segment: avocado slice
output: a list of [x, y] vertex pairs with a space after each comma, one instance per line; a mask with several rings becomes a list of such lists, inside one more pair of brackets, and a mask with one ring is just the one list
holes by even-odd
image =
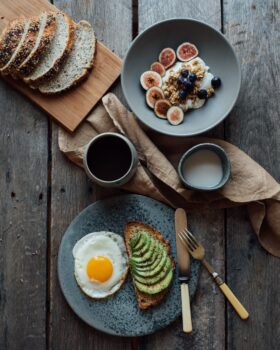
[[156, 274], [151, 277], [143, 276], [139, 276], [136, 271], [134, 274], [132, 271], [134, 279], [139, 282], [146, 285], [153, 285], [160, 282], [160, 281], [164, 279], [171, 269], [171, 261], [169, 257], [167, 257], [166, 262], [163, 268]]
[[173, 275], [173, 271], [171, 268], [170, 270], [166, 276], [159, 282], [155, 284], [151, 285], [146, 285], [135, 280], [134, 281], [136, 288], [141, 292], [151, 295], [159, 293], [165, 289], [169, 286], [172, 280]]
[[155, 269], [161, 261], [165, 252], [164, 248], [159, 244], [155, 251], [155, 253], [152, 258], [153, 258], [152, 260], [153, 262], [147, 266], [142, 266], [138, 264], [134, 264], [133, 266], [139, 271], [143, 272], [146, 271], [155, 270]]
[[137, 250], [143, 249], [141, 248], [145, 245], [146, 241], [150, 236], [147, 232], [143, 231], [138, 231], [138, 233], [140, 237], [138, 241], [134, 247], [130, 247], [132, 248], [132, 252], [135, 251], [139, 251]]
[[134, 256], [130, 257], [129, 261], [132, 269], [136, 267], [140, 269], [144, 269], [148, 268], [153, 264], [154, 264], [159, 255], [163, 254], [162, 253], [162, 247], [159, 245], [158, 244], [155, 248], [154, 253], [151, 257], [150, 260], [143, 262], [135, 261]]
[[153, 238], [149, 235], [143, 235], [143, 239], [145, 239], [145, 244], [139, 249], [138, 250], [134, 249], [132, 251], [132, 256], [135, 257], [140, 257], [147, 253], [151, 246]]
[[141, 233], [138, 231], [139, 232], [135, 232], [132, 237], [131, 237], [129, 242], [132, 249], [136, 246], [139, 241], [141, 237]]
[[153, 255], [158, 244], [152, 237], [150, 237], [151, 243], [149, 247], [149, 250], [142, 256], [137, 257], [133, 256], [133, 251], [132, 253], [132, 257], [133, 261], [143, 264], [142, 263], [150, 262], [149, 261]]
[[139, 276], [147, 278], [155, 276], [161, 272], [166, 266], [166, 265], [170, 264], [170, 260], [166, 252], [164, 250], [161, 261], [159, 263], [154, 269], [150, 268], [149, 270], [143, 271], [139, 270], [136, 265], [135, 268], [131, 270], [133, 270], [133, 272]]

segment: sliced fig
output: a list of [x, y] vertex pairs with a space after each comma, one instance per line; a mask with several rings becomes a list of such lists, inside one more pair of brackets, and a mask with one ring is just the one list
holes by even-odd
[[195, 58], [198, 54], [198, 50], [196, 46], [195, 45], [188, 42], [184, 42], [178, 47], [176, 52], [178, 60], [185, 62]]
[[171, 48], [166, 48], [162, 50], [159, 55], [159, 61], [165, 68], [166, 69], [170, 67], [175, 63], [176, 59], [176, 55], [175, 51]]
[[161, 77], [157, 72], [151, 71], [147, 71], [143, 73], [140, 78], [140, 82], [143, 88], [146, 90], [154, 86], [161, 87], [162, 83], [162, 81]]
[[176, 106], [173, 106], [169, 108], [167, 112], [167, 118], [170, 124], [174, 125], [178, 125], [179, 124], [183, 121], [184, 117], [184, 113], [182, 109], [180, 107]]
[[166, 119], [167, 117], [167, 112], [171, 106], [171, 104], [168, 100], [164, 99], [159, 99], [161, 100], [156, 101], [154, 108], [155, 115], [162, 119]]
[[154, 108], [154, 106], [157, 100], [164, 99], [164, 94], [161, 88], [154, 86], [153, 85], [146, 93], [146, 101], [149, 107]]
[[152, 64], [150, 68], [151, 70], [157, 72], [159, 74], [161, 75], [159, 76], [164, 76], [166, 71], [165, 70], [164, 66], [159, 62], [156, 62], [152, 63]]

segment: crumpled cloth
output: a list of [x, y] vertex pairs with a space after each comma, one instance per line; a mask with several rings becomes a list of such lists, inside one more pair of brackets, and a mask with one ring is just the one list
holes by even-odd
[[[102, 102], [96, 107], [73, 135], [60, 128], [59, 133], [59, 148], [69, 159], [79, 166], [83, 166], [82, 159], [85, 147], [90, 140], [97, 134], [109, 131], [123, 133], [133, 142], [138, 152], [139, 162], [135, 176], [121, 188], [128, 191], [148, 196], [174, 207], [182, 207], [189, 211], [205, 208], [226, 208], [243, 205], [247, 206], [250, 220], [254, 230], [262, 246], [270, 253], [276, 256], [280, 257], [280, 187], [276, 180], [257, 163], [237, 147], [223, 140], [202, 137], [182, 138], [175, 138], [162, 135], [149, 130], [149, 136], [140, 126], [133, 114], [125, 108], [114, 94], [110, 93], [103, 97]], [[224, 148], [230, 158], [232, 170], [230, 181], [221, 189], [211, 192], [194, 191], [186, 188], [181, 183], [176, 170], [179, 159], [186, 150], [194, 145], [203, 142], [213, 142]]]

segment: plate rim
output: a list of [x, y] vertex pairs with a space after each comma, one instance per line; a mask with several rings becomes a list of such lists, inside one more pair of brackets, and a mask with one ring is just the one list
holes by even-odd
[[[101, 332], [114, 336], [119, 337], [128, 337], [135, 338], [152, 334], [169, 326], [177, 320], [179, 316], [177, 316], [171, 320], [169, 324], [165, 327], [158, 326], [149, 332], [141, 333], [142, 334], [125, 335], [117, 333], [108, 328], [105, 328], [101, 326], [94, 326], [83, 317], [83, 315], [77, 313], [73, 304], [69, 299], [65, 293], [62, 287], [62, 281], [61, 272], [59, 269], [59, 262], [61, 258], [62, 250], [62, 244], [65, 238], [65, 235], [70, 226], [74, 225], [79, 218], [82, 213], [98, 203], [110, 200], [111, 199], [115, 199], [128, 196], [131, 197], [143, 197], [155, 201], [172, 209], [174, 209], [166, 204], [156, 200], [150, 197], [133, 193], [123, 193], [125, 194], [120, 194], [112, 196], [102, 199], [96, 201], [90, 204], [80, 211], [70, 223], [65, 230], [61, 239], [57, 256], [57, 261], [56, 268], [57, 274], [60, 290], [65, 300], [75, 315], [90, 327]], [[199, 265], [198, 270], [198, 274], [197, 281], [194, 293], [191, 298], [191, 302], [195, 296], [197, 289], [201, 271], [201, 265]]]
[[[142, 123], [149, 128], [161, 134], [176, 137], [191, 137], [199, 135], [210, 130], [214, 128], [222, 122], [230, 113], [234, 107], [238, 99], [240, 93], [242, 76], [240, 63], [237, 56], [232, 44], [229, 41], [224, 34], [219, 31], [209, 24], [203, 21], [187, 17], [175, 17], [160, 21], [159, 21], [145, 29], [138, 35], [135, 38], [131, 43], [124, 57], [121, 72], [121, 85], [124, 96], [127, 102], [129, 107], [137, 118]], [[186, 21], [198, 23], [203, 25], [214, 31], [219, 36], [228, 44], [232, 52], [234, 57], [237, 64], [238, 76], [238, 87], [237, 92], [234, 99], [232, 103], [222, 117], [211, 126], [196, 131], [191, 133], [184, 133], [176, 134], [168, 131], [160, 130], [149, 124], [137, 115], [135, 111], [132, 108], [130, 103], [131, 99], [128, 98], [127, 90], [125, 86], [124, 78], [123, 78], [126, 62], [127, 57], [140, 38], [149, 31], [163, 23], [172, 22], [176, 21]]]

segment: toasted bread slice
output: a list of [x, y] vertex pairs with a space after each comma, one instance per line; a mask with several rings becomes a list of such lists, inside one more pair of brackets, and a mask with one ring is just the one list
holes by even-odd
[[47, 81], [54, 77], [58, 73], [62, 66], [65, 60], [68, 56], [73, 46], [75, 38], [74, 33], [76, 25], [68, 16], [61, 12], [58, 12], [56, 20], [56, 29], [54, 37], [50, 45], [40, 61], [32, 73], [24, 78], [24, 81], [28, 84], [34, 87]]
[[44, 53], [48, 48], [50, 44], [53, 39], [56, 29], [56, 12], [43, 12], [40, 17], [39, 26], [39, 31], [33, 48], [29, 54], [16, 70], [16, 74], [22, 77], [26, 76], [33, 71], [38, 64], [41, 58]]
[[38, 85], [39, 91], [44, 94], [55, 94], [63, 92], [78, 84], [87, 77], [93, 66], [96, 47], [96, 38], [92, 26], [86, 21], [81, 20], [77, 25], [75, 31], [75, 39], [73, 47], [66, 60], [63, 66], [51, 80]]
[[18, 45], [9, 62], [2, 68], [0, 70], [3, 75], [12, 74], [16, 72], [16, 70], [20, 65], [26, 58], [34, 47], [39, 30], [40, 25], [39, 16], [34, 16], [27, 20], [25, 29], [21, 40]]
[[20, 18], [13, 20], [3, 31], [0, 37], [0, 69], [4, 67], [10, 60], [20, 41], [24, 32], [25, 26], [27, 20], [23, 18]]
[[[175, 264], [173, 259], [170, 255], [170, 244], [168, 240], [164, 239], [161, 233], [152, 227], [144, 223], [137, 221], [133, 221], [128, 223], [125, 227], [124, 235], [127, 252], [130, 258], [132, 254], [130, 244], [130, 239], [134, 233], [140, 230], [144, 230], [148, 232], [151, 236], [161, 242], [164, 248], [171, 259], [173, 269], [175, 268]], [[161, 292], [153, 295], [147, 294], [139, 291], [134, 284], [134, 288], [139, 308], [142, 309], [147, 309], [153, 306], [159, 305], [169, 291], [169, 287], [165, 289]]]

